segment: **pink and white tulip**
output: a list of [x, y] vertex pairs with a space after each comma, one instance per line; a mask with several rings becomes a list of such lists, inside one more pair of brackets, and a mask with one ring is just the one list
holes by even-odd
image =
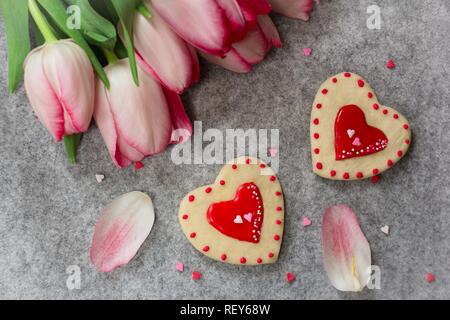
[[252, 66], [262, 61], [273, 45], [279, 49], [282, 45], [279, 34], [275, 26], [269, 16], [265, 15], [261, 15], [257, 17], [257, 23], [255, 27], [247, 31], [246, 37], [241, 41], [234, 43], [230, 51], [226, 54], [224, 58], [212, 55], [199, 51], [201, 56], [210, 62], [221, 66], [229, 70], [240, 73], [246, 73], [252, 71]]
[[360, 227], [356, 216], [350, 208], [344, 205], [328, 208], [323, 218], [322, 231], [323, 258], [324, 266], [330, 281], [335, 288], [341, 291], [351, 291], [356, 292], [360, 291], [366, 286], [370, 279], [371, 271], [371, 253], [370, 246]]
[[110, 272], [119, 267], [128, 263], [134, 257], [141, 246], [150, 233], [154, 223], [155, 217], [152, 201], [149, 196], [141, 192], [131, 192], [119, 197], [114, 200], [103, 209], [101, 215], [96, 224], [91, 246], [90, 251], [90, 257], [92, 262], [99, 271], [104, 272]]
[[177, 34], [195, 47], [214, 55], [223, 56], [231, 48], [232, 37], [226, 16], [216, 0], [152, 0], [153, 7], [156, 11], [172, 28]]
[[137, 59], [143, 69], [154, 76], [163, 85], [173, 92], [181, 93], [191, 85], [199, 81], [200, 75], [200, 69], [197, 54], [194, 48], [178, 36], [152, 7], [150, 2], [146, 1], [146, 5], [152, 13], [151, 17], [147, 18], [140, 14], [136, 14], [134, 20], [134, 42], [137, 55]]
[[[123, 59], [107, 66], [105, 71], [110, 81], [110, 90], [106, 89], [101, 81], [97, 81], [97, 91], [94, 118], [107, 146], [113, 161], [118, 167], [127, 167], [133, 162], [141, 161], [143, 158], [162, 152], [172, 143], [184, 142], [192, 132], [192, 126], [180, 98], [177, 94], [165, 89], [151, 76], [138, 68], [140, 85], [136, 86], [131, 77], [129, 59]], [[173, 137], [175, 131], [179, 135], [180, 129], [184, 132], [184, 136]]]
[[308, 21], [310, 17], [310, 13], [312, 12], [314, 4], [314, 0], [269, 0], [272, 6], [274, 11], [289, 17], [306, 21]]
[[93, 115], [95, 94], [95, 75], [90, 60], [82, 49], [71, 40], [60, 40], [55, 42], [48, 43], [31, 51], [24, 63], [25, 74], [24, 78], [25, 88], [32, 107], [38, 118], [50, 132], [56, 141], [61, 141], [64, 136], [69, 136], [87, 131]]

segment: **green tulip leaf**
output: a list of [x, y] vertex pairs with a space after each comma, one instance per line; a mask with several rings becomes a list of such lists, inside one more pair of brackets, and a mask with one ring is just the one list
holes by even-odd
[[7, 0], [0, 0], [0, 12], [2, 15], [7, 38], [8, 54], [8, 73], [9, 89], [10, 93], [14, 92], [18, 85], [22, 80], [24, 75], [23, 64], [27, 56], [31, 49], [30, 39], [28, 31], [29, 25], [28, 0], [17, 0], [13, 1]]
[[96, 45], [109, 50], [113, 50], [117, 40], [117, 35], [115, 27], [112, 23], [95, 11], [88, 0], [64, 0], [69, 5], [79, 7], [80, 21], [80, 29], [89, 43], [93, 45]]
[[130, 63], [131, 71], [135, 83], [139, 86], [139, 81], [138, 76], [137, 67], [134, 49], [133, 36], [133, 19], [136, 12], [136, 8], [140, 2], [139, 0], [129, 0], [125, 1], [121, 0], [111, 0], [111, 3], [115, 10], [119, 18], [120, 27], [122, 28], [123, 32], [124, 40], [124, 44], [127, 51]]

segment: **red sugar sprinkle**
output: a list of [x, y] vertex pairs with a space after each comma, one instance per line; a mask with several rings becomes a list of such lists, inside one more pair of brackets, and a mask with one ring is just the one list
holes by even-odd
[[318, 125], [319, 123], [319, 119], [317, 118], [316, 117], [313, 121], [314, 125]]
[[350, 178], [350, 174], [346, 172], [346, 173], [343, 174], [343, 178], [347, 180]]
[[195, 238], [196, 237], [196, 233], [194, 232], [190, 234], [190, 238]]
[[243, 257], [240, 259], [240, 263], [242, 264], [245, 264], [247, 261], [245, 257]]
[[190, 195], [188, 199], [191, 203], [192, 202], [195, 200], [195, 196], [194, 195]]
[[315, 134], [313, 135], [315, 139], [319, 139], [320, 137], [321, 136], [317, 133], [313, 133]]
[[362, 172], [359, 172], [356, 174], [357, 178], [362, 179], [364, 176]]
[[276, 211], [282, 211], [282, 207], [281, 206], [277, 206], [279, 207], [276, 207]]
[[271, 180], [272, 182], [276, 180], [276, 177], [275, 176], [271, 176], [270, 178], [270, 182]]
[[268, 256], [269, 258], [273, 258], [274, 257], [274, 253], [270, 252], [269, 251]]
[[378, 175], [373, 176], [371, 178], [371, 182], [374, 184], [378, 183], [380, 179], [380, 176]]
[[246, 164], [251, 164], [251, 160], [250, 159], [246, 159]]
[[373, 93], [372, 92], [368, 92], [368, 98], [372, 98], [373, 97]]
[[376, 169], [372, 169], [374, 170], [372, 171], [374, 175], [377, 175], [379, 172], [379, 170], [375, 168]]
[[345, 74], [344, 72], [344, 76], [348, 78], [351, 77], [351, 73], [346, 72]]
[[326, 95], [328, 92], [328, 90], [327, 89], [323, 89], [322, 92], [322, 94]]
[[331, 177], [335, 177], [337, 173], [335, 170], [331, 170], [330, 173]]
[[222, 254], [221, 256], [221, 260], [224, 261], [227, 259], [227, 255], [226, 254]]
[[144, 165], [141, 161], [137, 161], [135, 164], [135, 170], [139, 170], [143, 168], [144, 166]]
[[388, 114], [388, 110], [387, 109], [383, 109], [383, 111], [382, 111], [384, 115], [387, 115]]
[[192, 272], [192, 279], [196, 281], [196, 280], [200, 280], [202, 276], [201, 273], [200, 273], [196, 271]]
[[387, 163], [388, 166], [391, 167], [392, 167], [394, 163], [393, 162], [392, 160], [388, 160]]
[[264, 164], [260, 164], [260, 168], [262, 169], [266, 168], [266, 165]]
[[233, 164], [232, 167], [232, 169], [236, 170], [237, 169], [237, 165], [235, 164]]
[[332, 81], [333, 83], [337, 83], [338, 81], [338, 79], [337, 78], [333, 78]]
[[317, 104], [316, 107], [317, 109], [321, 109], [322, 108], [322, 104]]
[[210, 192], [211, 194], [212, 188], [211, 187], [207, 187], [205, 190], [205, 192], [209, 194]]
[[274, 237], [275, 242], [276, 241], [279, 241], [280, 239], [280, 237], [277, 233]]
[[279, 225], [283, 224], [282, 223], [282, 221], [278, 219], [277, 221], [276, 219], [276, 224]]
[[316, 164], [316, 168], [319, 170], [322, 170], [323, 168], [323, 166], [321, 162], [319, 162]]
[[280, 196], [283, 194], [279, 191], [276, 191], [275, 194], [276, 196]]
[[314, 153], [317, 154], [321, 153], [320, 152], [320, 150], [321, 149], [318, 148], [314, 149]]
[[286, 278], [288, 283], [292, 283], [296, 279], [295, 275], [289, 272], [287, 273], [286, 274]]
[[219, 184], [220, 182], [220, 185], [225, 185], [225, 181], [224, 180], [220, 180]]
[[378, 104], [374, 104], [373, 107], [374, 110], [378, 110], [379, 109], [379, 105]]
[[403, 151], [399, 150], [397, 153], [398, 158], [399, 157], [402, 157], [403, 155]]
[[187, 220], [189, 216], [186, 214], [185, 213], [182, 217], [183, 220]]
[[395, 119], [399, 119], [399, 115], [398, 114], [394, 114], [393, 117]]
[[433, 273], [430, 272], [426, 274], [425, 278], [428, 283], [431, 283], [435, 281], [436, 279]]
[[258, 258], [257, 261], [258, 264], [260, 264], [264, 261], [260, 258]]
[[364, 87], [365, 84], [363, 80], [359, 79], [361, 80], [358, 80], [358, 86], [360, 87]]
[[410, 140], [408, 139], [406, 139], [405, 142], [405, 144], [409, 145], [410, 144]]
[[208, 246], [204, 246], [202, 250], [205, 252], [208, 252], [210, 249], [210, 247]]
[[396, 67], [395, 62], [391, 59], [387, 61], [386, 66], [388, 69], [394, 69]]
[[409, 127], [409, 125], [408, 124], [404, 124], [403, 127], [406, 131]]

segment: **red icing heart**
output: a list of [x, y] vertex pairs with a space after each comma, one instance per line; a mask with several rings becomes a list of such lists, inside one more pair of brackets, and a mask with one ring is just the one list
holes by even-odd
[[233, 200], [212, 204], [207, 211], [207, 220], [211, 225], [223, 234], [238, 240], [256, 243], [260, 242], [260, 236], [264, 213], [263, 203], [259, 188], [253, 183], [245, 183], [239, 187]]
[[385, 149], [388, 144], [388, 140], [385, 134], [380, 130], [367, 124], [364, 112], [357, 105], [349, 105], [341, 108], [337, 116], [335, 124], [335, 144], [336, 160], [343, 160], [351, 158], [365, 156], [379, 152]]

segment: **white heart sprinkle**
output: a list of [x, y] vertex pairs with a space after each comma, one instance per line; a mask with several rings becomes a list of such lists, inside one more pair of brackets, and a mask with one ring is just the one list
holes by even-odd
[[234, 223], [238, 224], [242, 224], [243, 222], [242, 217], [239, 215], [238, 214], [234, 220]]
[[244, 218], [249, 222], [251, 222], [252, 218], [252, 214], [250, 213], [246, 214], [245, 213]]
[[355, 130], [351, 129], [349, 129], [348, 128], [347, 133], [350, 139], [351, 138], [355, 135], [355, 132], [356, 134]]
[[101, 183], [105, 178], [106, 177], [102, 174], [96, 174], [95, 177], [98, 183]]
[[389, 227], [390, 226], [386, 225], [382, 227], [381, 230], [384, 234], [388, 235], [390, 230], [389, 231]]

